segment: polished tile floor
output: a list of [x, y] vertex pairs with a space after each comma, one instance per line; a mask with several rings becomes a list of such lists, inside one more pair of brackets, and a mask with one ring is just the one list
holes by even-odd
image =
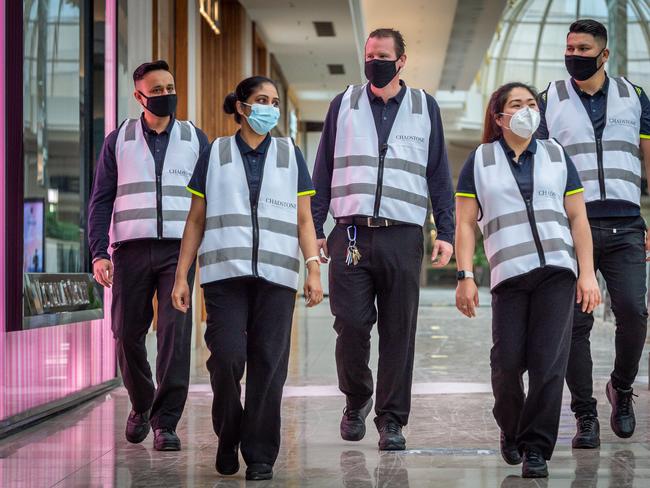
[[194, 351], [192, 385], [187, 407], [178, 431], [184, 445], [181, 453], [161, 453], [153, 450], [151, 436], [141, 445], [128, 445], [123, 436], [124, 422], [130, 407], [123, 387], [0, 442], [0, 487], [241, 487], [245, 486], [284, 487], [520, 487], [650, 487], [650, 394], [648, 390], [648, 349], [644, 355], [636, 389], [637, 433], [629, 440], [616, 439], [608, 425], [609, 408], [603, 394], [613, 355], [613, 325], [598, 321], [593, 336], [597, 393], [601, 412], [603, 445], [600, 450], [571, 452], [570, 443], [574, 426], [566, 395], [557, 450], [550, 464], [551, 476], [548, 480], [527, 481], [519, 478], [520, 468], [507, 466], [498, 455], [498, 430], [491, 414], [492, 398], [489, 385], [490, 312], [488, 295], [484, 293], [478, 319], [464, 319], [452, 306], [452, 290], [423, 290], [416, 353], [412, 417], [406, 432], [409, 450], [401, 453], [380, 453], [376, 448], [378, 437], [370, 421], [367, 438], [358, 443], [346, 443], [338, 437], [338, 424], [344, 400], [337, 391], [333, 354], [335, 337], [327, 304], [308, 312], [300, 303], [296, 312], [289, 377], [283, 408], [283, 445], [275, 470], [275, 479], [270, 482], [245, 482], [242, 471], [234, 478], [220, 478], [213, 468], [217, 440], [211, 429], [210, 414], [211, 395], [204, 366], [207, 350], [199, 347]]

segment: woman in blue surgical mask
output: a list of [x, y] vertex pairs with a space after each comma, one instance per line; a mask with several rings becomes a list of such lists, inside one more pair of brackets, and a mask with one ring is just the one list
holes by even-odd
[[[212, 411], [213, 426], [218, 438], [216, 469], [221, 475], [235, 475], [239, 470], [239, 449], [247, 466], [246, 478], [252, 480], [271, 479], [280, 444], [280, 419], [282, 392], [287, 373], [292, 320], [301, 267], [300, 250], [305, 259], [306, 277], [303, 293], [308, 307], [316, 306], [323, 298], [320, 276], [320, 262], [310, 207], [310, 197], [315, 193], [304, 158], [290, 137], [271, 137], [280, 115], [280, 101], [275, 84], [268, 78], [257, 76], [243, 80], [225, 99], [223, 108], [241, 126], [235, 135], [216, 139], [200, 157], [188, 189], [194, 196], [183, 236], [172, 299], [176, 308], [187, 313], [190, 302], [187, 274], [198, 253], [200, 282], [203, 288], [207, 312], [206, 342], [211, 354], [207, 362], [214, 397]], [[245, 403], [241, 404], [241, 380], [247, 370]]]
[[[540, 120], [534, 89], [522, 83], [510, 83], [498, 89], [491, 97], [486, 113], [482, 145], [471, 153], [460, 174], [456, 196], [456, 254], [458, 270], [456, 306], [466, 317], [475, 317], [479, 303], [479, 293], [472, 275], [477, 223], [482, 233], [485, 252], [489, 263], [492, 300], [492, 346], [490, 359], [493, 391], [495, 400], [493, 412], [500, 430], [500, 450], [505, 462], [512, 465], [523, 463], [522, 476], [532, 478], [548, 476], [547, 462], [551, 457], [557, 438], [564, 381], [570, 346], [574, 303], [580, 304], [583, 311], [590, 312], [600, 303], [600, 294], [594, 271], [591, 236], [580, 180], [573, 164], [561, 145], [554, 140], [538, 140], [533, 136]], [[528, 392], [524, 391], [523, 375], [528, 371]]]

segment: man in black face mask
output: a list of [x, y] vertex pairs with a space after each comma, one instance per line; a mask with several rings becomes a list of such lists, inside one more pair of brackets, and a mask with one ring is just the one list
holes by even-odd
[[[643, 89], [631, 83], [625, 78], [609, 78], [604, 67], [609, 57], [606, 28], [595, 20], [579, 20], [571, 25], [567, 38], [565, 63], [571, 79], [553, 82], [540, 97], [541, 123], [536, 137], [543, 139], [554, 137], [563, 145], [577, 168], [585, 190], [585, 199], [593, 237], [595, 269], [600, 271], [605, 279], [616, 321], [615, 362], [605, 393], [611, 405], [610, 425], [616, 435], [623, 438], [631, 437], [635, 429], [632, 386], [637, 374], [647, 330], [646, 283], [645, 261], [650, 242], [640, 211], [642, 168], [641, 158], [645, 160], [646, 174], [650, 174], [650, 103]], [[572, 397], [571, 407], [577, 418], [577, 432], [573, 440], [573, 448], [595, 448], [600, 445], [599, 426], [595, 399], [593, 395], [592, 364], [589, 337], [594, 321], [593, 315], [583, 313], [579, 305], [575, 308], [572, 342], [566, 378]]]
[[[135, 86], [134, 97], [144, 109], [140, 119], [128, 119], [106, 137], [98, 162], [89, 206], [88, 229], [95, 279], [104, 287], [112, 287], [112, 328], [116, 342], [118, 359], [124, 383], [132, 404], [132, 410], [127, 420], [126, 439], [133, 443], [143, 442], [153, 426], [155, 450], [180, 450], [180, 441], [175, 431], [186, 401], [189, 379], [192, 313], [184, 314], [172, 308], [171, 296], [182, 235], [192, 196], [186, 188], [201, 150], [208, 145], [207, 136], [189, 122], [174, 119], [177, 101], [173, 77], [165, 60], [140, 65], [132, 74]], [[154, 292], [158, 299], [156, 379], [157, 388], [153, 382], [144, 339], [152, 322]], [[114, 252], [109, 255], [109, 242]]]
[[[423, 227], [431, 201], [438, 232], [431, 259], [436, 267], [446, 266], [453, 252], [453, 192], [439, 109], [434, 99], [422, 90], [407, 87], [398, 77], [406, 62], [404, 39], [397, 30], [377, 29], [370, 34], [365, 47], [365, 73], [370, 83], [350, 87], [334, 99], [328, 112], [316, 160], [313, 179], [317, 194], [312, 198], [312, 210], [319, 243], [324, 256], [330, 256], [330, 302], [337, 334], [336, 358], [340, 390], [346, 395], [346, 408], [339, 428], [343, 440], [360, 441], [366, 433], [365, 420], [372, 409], [374, 387], [369, 362], [371, 329], [377, 321], [380, 353], [378, 367], [375, 409], [375, 422], [380, 435], [379, 446], [381, 450], [404, 450], [405, 442], [401, 429], [409, 421], [411, 388], [419, 293], [419, 278], [423, 255]], [[329, 210], [337, 222], [326, 241], [323, 228]]]

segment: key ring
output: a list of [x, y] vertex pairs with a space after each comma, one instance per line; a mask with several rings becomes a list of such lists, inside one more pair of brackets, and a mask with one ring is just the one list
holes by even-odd
[[[352, 245], [356, 243], [357, 234], [357, 230], [356, 225], [351, 225], [346, 227], [348, 228], [346, 230], [348, 239]], [[350, 234], [350, 229], [354, 229], [354, 233], [352, 237]]]

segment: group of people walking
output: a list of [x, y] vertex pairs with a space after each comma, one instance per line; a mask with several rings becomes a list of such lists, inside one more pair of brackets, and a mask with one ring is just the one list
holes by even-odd
[[[306, 272], [304, 294], [308, 308], [322, 302], [320, 263], [329, 262], [330, 303], [336, 334], [336, 361], [339, 385], [346, 399], [339, 432], [344, 441], [360, 441], [366, 434], [366, 418], [374, 408], [380, 450], [405, 450], [403, 430], [409, 420], [421, 264], [424, 251], [422, 230], [430, 205], [438, 228], [431, 258], [434, 267], [447, 266], [455, 250], [458, 271], [457, 308], [468, 317], [475, 316], [479, 298], [472, 267], [478, 224], [491, 271], [493, 345], [490, 360], [501, 453], [507, 464], [521, 464], [523, 477], [545, 477], [557, 437], [565, 377], [578, 423], [573, 448], [596, 448], [600, 442], [589, 341], [594, 309], [602, 301], [595, 272], [604, 276], [616, 319], [616, 361], [605, 392], [612, 407], [610, 426], [618, 437], [631, 437], [635, 428], [632, 388], [646, 335], [646, 250], [650, 248], [640, 210], [642, 159], [650, 166], [650, 103], [642, 89], [623, 78], [609, 78], [603, 68], [609, 56], [606, 27], [594, 20], [578, 20], [568, 30], [565, 61], [570, 78], [551, 83], [541, 95], [525, 83], [511, 82], [494, 92], [487, 107], [482, 144], [470, 154], [460, 174], [455, 202], [439, 107], [432, 95], [406, 85], [399, 76], [407, 61], [403, 36], [395, 29], [376, 29], [365, 44], [365, 84], [350, 86], [330, 103], [312, 177], [301, 153], [290, 138], [270, 136], [280, 117], [278, 90], [273, 81], [260, 75], [245, 79], [224, 99], [223, 108], [241, 128], [233, 135], [209, 141], [192, 123], [175, 119], [176, 96], [173, 76], [164, 60], [143, 64], [134, 71], [135, 97], [144, 109], [141, 118], [127, 120], [107, 137], [98, 162], [89, 211], [89, 238], [96, 281], [113, 290], [112, 319], [121, 373], [133, 407], [125, 427], [128, 442], [141, 443], [153, 427], [155, 450], [180, 450], [181, 442], [175, 431], [188, 395], [192, 284], [198, 271], [207, 310], [206, 342], [211, 354], [207, 362], [213, 394], [212, 421], [218, 440], [215, 469], [224, 476], [239, 472], [239, 450], [247, 466], [246, 479], [270, 479], [280, 446], [281, 399], [287, 374], [291, 327], [303, 253]], [[145, 337], [152, 321], [154, 293], [158, 299], [156, 383], [146, 358]], [[371, 329], [376, 322], [380, 336], [376, 386], [369, 366]], [[323, 227], [329, 212], [337, 224], [326, 239]], [[246, 393], [242, 406], [240, 382], [246, 370]], [[528, 372], [528, 392], [523, 390], [523, 373]]]

